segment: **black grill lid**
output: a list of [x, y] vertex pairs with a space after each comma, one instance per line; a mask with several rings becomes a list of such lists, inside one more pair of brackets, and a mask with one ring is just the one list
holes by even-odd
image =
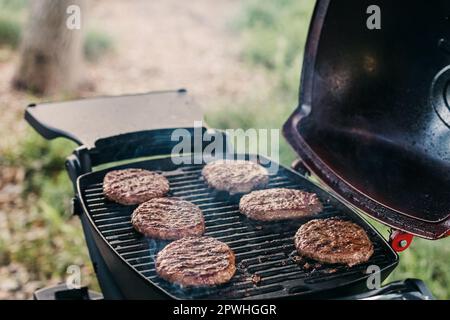
[[[446, 0], [427, 1], [415, 0], [380, 0], [376, 1], [356, 0], [347, 1], [344, 6], [340, 1], [318, 0], [314, 14], [305, 53], [300, 93], [299, 106], [284, 126], [284, 135], [310, 169], [340, 196], [382, 222], [398, 229], [427, 238], [434, 239], [445, 236], [450, 230], [450, 23], [450, 2]], [[368, 6], [376, 4], [381, 10], [381, 30], [369, 30], [366, 26]]]
[[111, 97], [104, 97], [53, 103], [33, 104], [28, 107], [25, 114], [26, 119], [40, 134], [49, 139], [60, 137], [68, 138], [79, 144], [94, 148], [96, 142], [102, 139], [130, 133], [166, 128], [193, 128], [195, 121], [202, 121], [203, 115], [184, 89], [174, 91], [152, 92], [152, 93]]

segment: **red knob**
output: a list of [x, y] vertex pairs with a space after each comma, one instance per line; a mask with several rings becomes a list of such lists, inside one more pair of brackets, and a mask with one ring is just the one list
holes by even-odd
[[413, 240], [414, 236], [405, 232], [397, 230], [393, 230], [390, 236], [390, 244], [393, 249], [397, 252], [401, 252], [405, 250], [409, 247]]

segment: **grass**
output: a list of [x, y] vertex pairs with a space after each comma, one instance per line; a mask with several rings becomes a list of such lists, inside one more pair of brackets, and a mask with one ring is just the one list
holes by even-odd
[[[211, 126], [221, 128], [271, 128], [280, 129], [288, 117], [296, 107], [298, 98], [298, 87], [300, 76], [300, 69], [310, 16], [313, 8], [313, 1], [303, 1], [283, 0], [279, 1], [263, 0], [256, 1], [252, 0], [245, 4], [242, 15], [235, 21], [234, 28], [241, 34], [245, 49], [241, 57], [251, 66], [263, 71], [274, 85], [265, 92], [257, 92], [246, 101], [231, 107], [225, 104], [217, 110], [225, 110], [206, 114], [206, 120]], [[280, 156], [281, 162], [286, 164], [295, 159], [295, 155], [284, 139], [280, 139]]]
[[74, 150], [75, 144], [60, 139], [50, 142], [45, 140], [29, 129], [25, 137], [21, 140], [16, 148], [4, 151], [0, 159], [0, 165], [20, 167], [25, 169], [25, 178], [23, 182], [22, 196], [26, 204], [27, 212], [17, 219], [9, 219], [8, 225], [12, 237], [5, 238], [0, 235], [0, 265], [6, 265], [10, 263], [18, 263], [24, 265], [32, 276], [32, 280], [51, 281], [65, 281], [67, 267], [74, 264], [82, 267], [84, 284], [95, 283], [92, 267], [88, 264], [89, 260], [83, 234], [78, 221], [70, 215], [70, 198], [73, 193], [70, 180], [64, 170], [64, 158]]
[[[450, 258], [450, 238], [435, 241], [431, 241], [418, 238], [414, 238], [412, 244], [406, 251], [399, 253], [400, 261], [398, 266], [386, 281], [386, 283], [398, 280], [403, 280], [409, 278], [422, 279], [437, 299], [450, 299], [450, 274], [448, 266], [448, 262]], [[381, 234], [387, 239], [389, 235], [389, 229], [374, 220], [368, 219], [371, 224], [380, 231]]]
[[0, 14], [0, 45], [8, 45], [16, 49], [19, 44], [21, 36], [21, 31], [22, 27], [18, 19], [10, 16], [6, 16], [2, 11]]
[[23, 10], [26, 6], [28, 0], [0, 0], [0, 45], [5, 45], [9, 46], [13, 48], [17, 48], [20, 42], [24, 17]]
[[84, 47], [84, 54], [86, 59], [91, 62], [96, 62], [100, 60], [103, 56], [109, 52], [113, 51], [114, 47], [114, 41], [110, 35], [102, 31], [93, 29], [88, 31], [85, 38]]
[[[28, 129], [25, 138], [19, 142], [19, 146], [15, 149], [11, 150], [5, 154], [4, 161], [23, 167], [26, 171], [26, 176], [24, 190], [25, 194], [33, 192], [40, 196], [48, 187], [54, 187], [63, 182], [67, 182], [61, 176], [62, 168], [64, 168], [65, 156], [69, 155], [75, 147], [74, 143], [59, 139], [51, 142], [50, 143], [42, 138], [37, 133], [30, 131], [33, 129]], [[66, 194], [67, 188], [63, 189], [57, 188], [52, 191], [59, 193], [56, 197], [51, 198], [61, 198], [61, 194]], [[58, 209], [65, 209], [58, 200]]]
[[0, 7], [1, 11], [7, 10], [11, 12], [17, 12], [23, 10], [27, 5], [29, 0], [0, 0]]
[[[0, 45], [9, 46], [15, 49], [19, 46], [23, 31], [26, 21], [28, 0], [0, 0]], [[87, 61], [92, 62], [97, 62], [108, 53], [114, 50], [114, 39], [106, 32], [93, 28], [88, 28], [85, 35], [84, 46], [84, 55]]]
[[[21, 183], [23, 208], [16, 208], [13, 213], [16, 217], [13, 219], [7, 215], [7, 232], [0, 232], [0, 266], [19, 264], [25, 267], [30, 276], [30, 280], [38, 280], [47, 283], [65, 281], [67, 267], [74, 264], [82, 267], [83, 284], [90, 284], [92, 289], [98, 289], [89, 260], [83, 234], [78, 220], [70, 215], [70, 199], [73, 194], [71, 183], [64, 169], [64, 160], [74, 150], [75, 144], [63, 140], [47, 141], [30, 129], [22, 136], [8, 136], [15, 141], [9, 144], [7, 150], [0, 150], [0, 168], [6, 166], [21, 168], [25, 171], [25, 178]], [[0, 0], [0, 47], [5, 47], [12, 52], [18, 49], [27, 16], [27, 0]], [[106, 32], [88, 27], [83, 50], [87, 61], [96, 63], [113, 49], [114, 41]], [[10, 59], [11, 55], [7, 55], [1, 59]], [[6, 110], [7, 106], [2, 106]]]
[[[30, 129], [27, 133], [13, 149], [4, 151], [0, 155], [0, 165], [10, 165], [24, 168], [25, 172], [23, 198], [27, 205], [20, 219], [10, 219], [9, 226], [12, 238], [0, 233], [0, 265], [7, 265], [12, 262], [22, 263], [38, 280], [57, 279], [64, 279], [67, 267], [72, 264], [83, 265], [89, 261], [83, 235], [78, 222], [70, 217], [69, 204], [72, 193], [70, 181], [64, 171], [64, 159], [74, 149], [74, 144], [61, 140], [49, 142], [41, 138]], [[264, 92], [257, 92], [245, 102], [233, 107], [224, 104], [221, 112], [210, 112], [207, 116], [207, 121], [212, 127], [225, 128], [280, 128], [296, 105], [302, 55], [313, 1], [287, 0], [251, 0], [245, 4], [243, 14], [235, 23], [236, 29], [241, 33], [245, 48], [243, 58], [252, 67], [263, 70], [275, 85]], [[450, 259], [450, 239], [434, 242], [417, 239], [409, 250], [401, 254], [401, 263], [388, 280], [389, 281], [411, 277], [423, 279], [437, 298], [450, 299], [450, 272], [448, 266]], [[96, 32], [88, 33], [85, 50], [92, 52], [86, 54], [97, 59], [112, 45], [111, 40]], [[6, 42], [13, 45], [18, 38], [17, 24], [8, 22], [9, 27], [2, 27], [2, 15], [0, 15], [0, 44]], [[25, 7], [26, 1], [0, 0], [0, 11], [7, 18], [6, 10], [18, 12]], [[280, 150], [281, 163], [288, 165], [295, 155], [284, 141], [281, 141]], [[93, 272], [88, 265], [83, 270], [85, 277], [84, 284], [95, 283]], [[14, 34], [7, 37], [3, 34]]]
[[410, 248], [405, 252], [400, 254], [400, 263], [398, 267], [388, 279], [388, 281], [400, 280], [407, 278], [418, 278], [424, 281], [436, 298], [442, 299], [450, 299], [450, 273], [448, 264], [450, 260], [450, 238], [437, 241], [429, 241], [417, 238], [413, 242]]
[[[247, 2], [243, 11], [243, 15], [235, 23], [236, 30], [241, 34], [244, 45], [243, 59], [253, 68], [263, 69], [276, 85], [264, 92], [258, 92], [240, 105], [233, 107], [224, 104], [222, 110], [210, 112], [206, 115], [208, 124], [213, 127], [224, 128], [280, 128], [295, 107], [297, 102], [302, 55], [313, 5], [313, 0], [282, 0], [278, 1], [264, 0]], [[424, 280], [435, 296], [441, 299], [450, 299], [450, 269], [448, 265], [450, 258], [450, 238], [438, 241], [428, 241], [416, 238], [408, 250], [400, 254], [400, 264], [387, 281], [401, 280], [407, 278], [418, 278]], [[296, 157], [288, 145], [282, 140], [280, 147], [280, 159], [283, 164], [288, 165]], [[375, 225], [386, 235], [386, 228], [376, 224]]]

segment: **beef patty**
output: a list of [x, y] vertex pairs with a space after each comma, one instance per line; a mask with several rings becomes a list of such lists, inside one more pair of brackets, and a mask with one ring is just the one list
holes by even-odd
[[104, 177], [103, 186], [103, 192], [108, 199], [124, 205], [132, 205], [139, 204], [151, 199], [164, 196], [169, 190], [169, 183], [166, 178], [159, 174], [151, 171], [140, 169], [127, 169], [123, 170], [116, 170], [108, 172]]
[[187, 237], [171, 243], [158, 253], [156, 261], [156, 270], [159, 275], [166, 280], [182, 286], [209, 286], [221, 284], [228, 282], [233, 276], [236, 270], [234, 253], [226, 244], [211, 237]]
[[179, 239], [190, 236], [200, 236], [204, 233], [205, 229], [204, 217], [200, 208], [194, 204], [190, 202], [175, 198], [155, 198], [143, 203], [137, 208], [133, 212], [131, 220], [134, 227], [137, 231], [149, 237], [166, 240], [172, 240]]
[[334, 218], [319, 220], [313, 220], [301, 226], [295, 236], [295, 245], [298, 252], [301, 256], [305, 256], [321, 262], [333, 264], [337, 263], [352, 266], [368, 261], [373, 253], [373, 245], [366, 233], [361, 227], [351, 222]]
[[269, 180], [268, 171], [263, 167], [253, 162], [241, 160], [220, 160], [209, 163], [202, 169], [202, 174], [209, 186], [221, 191], [226, 191], [232, 194], [243, 193], [247, 193], [257, 188], [260, 188], [266, 186]]
[[240, 201], [239, 208], [242, 213], [252, 219], [265, 221], [269, 221], [300, 218], [318, 213], [322, 211], [323, 207], [316, 194], [298, 190], [279, 188], [255, 191], [242, 197]]

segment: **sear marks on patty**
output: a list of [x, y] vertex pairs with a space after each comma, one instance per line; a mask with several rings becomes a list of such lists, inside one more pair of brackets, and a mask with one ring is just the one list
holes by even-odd
[[190, 236], [201, 236], [205, 230], [205, 224], [203, 215], [201, 209], [193, 203], [175, 198], [155, 198], [144, 203], [134, 210], [131, 221], [135, 229], [139, 232], [149, 237], [165, 240], [172, 240], [179, 239]]
[[205, 166], [202, 171], [202, 175], [210, 187], [214, 188], [221, 191], [225, 191], [231, 194], [246, 193], [258, 188], [266, 186], [269, 181], [268, 171], [263, 167], [253, 162], [241, 160], [219, 160], [210, 163]]
[[264, 221], [270, 221], [299, 218], [316, 214], [322, 211], [323, 207], [316, 194], [298, 190], [279, 188], [271, 189], [255, 191], [242, 197], [239, 206], [240, 212], [252, 219]]
[[351, 222], [334, 218], [319, 220], [312, 220], [300, 227], [295, 236], [295, 245], [297, 250], [300, 255], [313, 259], [320, 262], [332, 264], [345, 264], [351, 267], [352, 266], [363, 263], [369, 260], [373, 253], [373, 245], [366, 233], [361, 227]]
[[126, 169], [124, 170], [116, 170], [108, 172], [104, 177], [103, 186], [103, 192], [107, 199], [111, 200], [124, 205], [132, 205], [139, 204], [151, 199], [165, 196], [169, 190], [169, 183], [166, 178], [159, 174], [151, 171], [140, 169]]
[[233, 276], [236, 270], [234, 253], [226, 244], [211, 237], [187, 237], [171, 243], [158, 253], [156, 261], [156, 268], [158, 275], [170, 282], [183, 286], [195, 286], [199, 287], [216, 285], [228, 282]]

